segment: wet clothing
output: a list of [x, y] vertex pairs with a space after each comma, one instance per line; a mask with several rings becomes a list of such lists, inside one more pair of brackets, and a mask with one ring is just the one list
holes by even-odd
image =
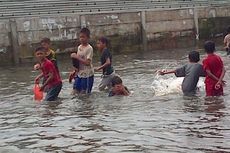
[[86, 78], [81, 78], [78, 76], [76, 77], [75, 78], [75, 83], [74, 81], [73, 89], [74, 89], [80, 92], [83, 91], [85, 91], [87, 93], [91, 93], [94, 81], [94, 76], [93, 76]]
[[100, 61], [101, 61], [101, 65], [104, 65], [105, 64], [107, 59], [109, 58], [110, 60], [110, 65], [108, 65], [104, 68], [103, 69], [102, 77], [101, 81], [99, 85], [99, 90], [105, 90], [107, 87], [109, 91], [110, 90], [112, 86], [112, 83], [111, 82], [114, 76], [116, 76], [116, 73], [115, 75], [114, 70], [112, 66], [112, 56], [108, 49], [104, 49], [101, 56]]
[[41, 65], [41, 69], [44, 76], [44, 80], [47, 80], [48, 78], [49, 73], [53, 73], [53, 78], [54, 79], [50, 80], [50, 82], [46, 85], [50, 88], [57, 85], [58, 84], [60, 84], [62, 82], [60, 76], [55, 67], [53, 63], [47, 59], [45, 59], [45, 60]]
[[101, 65], [104, 65], [105, 64], [107, 59], [109, 58], [110, 60], [110, 65], [109, 65], [104, 68], [103, 69], [103, 75], [109, 75], [113, 73], [114, 71], [112, 65], [112, 56], [108, 49], [104, 49], [103, 53], [102, 54], [100, 59], [101, 63]]
[[53, 101], [57, 100], [57, 98], [62, 88], [62, 83], [59, 84], [50, 88], [47, 92], [45, 99], [45, 101]]
[[176, 69], [176, 71], [175, 75], [178, 77], [184, 77], [184, 79], [182, 83], [182, 90], [185, 96], [192, 96], [196, 94], [197, 86], [198, 81], [200, 76], [205, 77], [205, 73], [201, 64], [197, 63], [189, 63], [180, 68]]
[[46, 59], [45, 60], [41, 65], [41, 69], [44, 77], [44, 80], [47, 80], [49, 76], [49, 73], [52, 73], [53, 75], [53, 79], [51, 79], [48, 83], [46, 87], [46, 90], [47, 94], [45, 100], [47, 101], [51, 101], [56, 100], [56, 97], [57, 99], [59, 93], [60, 93], [62, 86], [62, 82], [59, 74], [56, 69], [54, 65], [50, 60]]
[[112, 80], [114, 76], [117, 76], [115, 75], [117, 74], [113, 73], [109, 75], [102, 75], [102, 77], [101, 81], [99, 85], [99, 90], [101, 91], [106, 89], [106, 87], [109, 91], [112, 87]]
[[46, 56], [47, 59], [51, 61], [54, 65], [58, 73], [59, 71], [57, 63], [56, 53], [51, 49], [49, 49], [49, 52], [50, 54]]
[[81, 58], [85, 60], [89, 60], [91, 61], [90, 65], [85, 65], [77, 60], [74, 59], [73, 62], [76, 68], [78, 65], [78, 70], [79, 70], [77, 75], [75, 78], [75, 83], [74, 81], [73, 89], [78, 91], [79, 92], [85, 91], [87, 93], [91, 93], [94, 81], [94, 71], [92, 63], [93, 55], [93, 50], [92, 46], [88, 44], [87, 46], [82, 46], [81, 44], [78, 48], [77, 55], [81, 57]]
[[92, 46], [88, 44], [89, 45], [85, 46], [80, 45], [78, 48], [78, 50], [77, 55], [81, 57], [82, 59], [87, 60], [91, 60], [91, 61], [90, 65], [84, 65], [84, 64], [80, 62], [79, 65], [79, 69], [78, 76], [81, 78], [86, 78], [90, 77], [94, 75], [94, 71], [92, 63], [93, 55], [93, 50]]
[[[210, 72], [218, 78], [220, 78], [221, 75], [223, 70], [223, 62], [221, 58], [218, 55], [214, 54], [208, 54], [208, 55], [203, 61], [203, 67], [205, 71], [210, 70]], [[222, 87], [216, 91], [215, 86], [218, 81], [217, 81], [213, 79], [209, 76], [207, 75], [205, 79], [206, 92], [206, 96], [218, 96], [223, 95], [223, 89]]]

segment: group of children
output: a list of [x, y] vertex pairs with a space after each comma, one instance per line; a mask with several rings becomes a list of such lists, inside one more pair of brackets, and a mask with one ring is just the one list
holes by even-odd
[[[97, 68], [94, 68], [92, 63], [93, 55], [93, 47], [89, 43], [90, 36], [90, 32], [88, 28], [82, 28], [80, 32], [79, 37], [80, 44], [78, 47], [77, 51], [73, 52], [70, 56], [72, 60], [73, 70], [69, 76], [69, 82], [71, 83], [74, 78], [73, 89], [73, 94], [87, 94], [91, 93], [94, 82], [94, 71], [102, 71], [102, 79], [99, 85], [99, 91], [105, 90], [109, 90], [109, 96], [120, 95], [125, 95], [125, 96], [129, 95], [128, 88], [124, 86], [121, 78], [117, 75], [116, 75], [114, 70], [112, 66], [112, 56], [109, 51], [108, 46], [109, 42], [107, 38], [103, 37], [99, 38], [97, 42], [97, 47], [101, 54], [100, 62], [101, 60], [101, 66]], [[47, 94], [44, 101], [52, 101], [56, 100], [61, 90], [62, 84], [61, 78], [59, 72], [56, 59], [55, 52], [49, 48], [50, 44], [50, 40], [48, 38], [44, 38], [41, 42], [41, 47], [38, 47], [35, 51], [35, 55], [39, 63], [33, 66], [35, 70], [41, 70], [41, 74], [36, 77], [35, 82], [38, 84], [41, 78], [43, 78], [43, 82], [40, 90], [48, 93]]]
[[202, 65], [198, 63], [200, 60], [200, 56], [199, 52], [195, 51], [190, 52], [188, 56], [189, 62], [189, 63], [175, 70], [169, 71], [159, 71], [159, 74], [162, 75], [173, 73], [178, 77], [184, 77], [184, 79], [182, 83], [182, 90], [185, 96], [192, 96], [196, 94], [197, 88], [197, 84], [199, 80], [199, 77], [205, 77], [205, 87], [206, 95], [207, 97], [214, 96], [222, 96], [223, 94], [223, 86], [225, 85], [225, 81], [223, 79], [226, 71], [225, 70], [222, 59], [217, 55], [214, 53], [215, 49], [215, 43], [212, 41], [206, 41], [204, 45], [204, 48], [207, 54], [206, 58], [202, 60], [203, 65]]
[[[90, 32], [88, 28], [82, 28], [80, 32], [79, 37], [80, 44], [77, 50], [72, 53], [71, 54], [73, 69], [69, 76], [69, 83], [74, 79], [73, 88], [73, 94], [87, 94], [91, 93], [94, 82], [94, 71], [102, 71], [102, 79], [99, 85], [99, 91], [105, 90], [109, 90], [109, 96], [120, 95], [129, 95], [129, 90], [124, 86], [120, 77], [116, 75], [112, 65], [112, 56], [108, 48], [109, 42], [107, 38], [103, 37], [99, 38], [97, 42], [97, 48], [101, 54], [100, 60], [101, 64], [98, 68], [94, 68], [92, 63], [93, 57], [93, 47], [89, 43], [90, 36]], [[199, 64], [200, 58], [199, 52], [195, 51], [190, 52], [188, 56], [189, 63], [177, 69], [170, 71], [159, 71], [159, 74], [162, 75], [173, 73], [178, 77], [184, 77], [182, 85], [182, 90], [185, 96], [192, 96], [196, 94], [199, 77], [206, 77], [205, 82], [206, 96], [219, 96], [223, 95], [223, 87], [226, 83], [223, 80], [225, 73], [225, 69], [222, 61], [220, 57], [214, 53], [215, 49], [215, 43], [211, 41], [207, 41], [204, 46], [207, 56], [203, 61], [203, 65]], [[52, 101], [56, 100], [60, 92], [62, 87], [62, 83], [57, 64], [56, 56], [54, 51], [50, 49], [50, 38], [44, 38], [41, 42], [41, 47], [38, 47], [35, 51], [35, 55], [39, 63], [34, 66], [34, 70], [41, 70], [41, 74], [36, 77], [35, 83], [39, 83], [40, 79], [43, 78], [43, 82], [40, 90], [47, 92], [45, 100], [48, 101]], [[230, 27], [228, 30], [229, 34], [225, 37], [224, 42], [226, 46], [226, 50], [229, 51], [230, 49]]]

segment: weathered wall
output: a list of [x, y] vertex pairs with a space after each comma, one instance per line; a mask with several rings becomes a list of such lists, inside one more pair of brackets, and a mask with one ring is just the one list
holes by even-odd
[[9, 37], [10, 33], [10, 29], [9, 20], [0, 20], [0, 63], [8, 63], [13, 61], [11, 61], [12, 59], [12, 55], [11, 53], [12, 49], [10, 43], [11, 45], [10, 35]]
[[[142, 50], [144, 40], [147, 40], [147, 50], [161, 49], [183, 47], [194, 46], [195, 44], [196, 32], [199, 31], [199, 38], [208, 39], [215, 37], [223, 37], [223, 33], [227, 26], [230, 25], [230, 6], [225, 7], [211, 8], [200, 8], [196, 9], [192, 8], [167, 10], [158, 10], [146, 11], [143, 16], [143, 12], [117, 13], [98, 14], [74, 15], [49, 17], [17, 18], [16, 20], [18, 45], [19, 47], [19, 55], [22, 60], [28, 57], [33, 57], [33, 50], [39, 45], [39, 41], [44, 37], [49, 37], [53, 43], [52, 47], [56, 50], [62, 51], [68, 48], [78, 45], [78, 40], [77, 40], [79, 33], [81, 27], [87, 26], [91, 31], [91, 43], [95, 44], [96, 37], [105, 36], [110, 37], [113, 52], [119, 53], [130, 51], [138, 51]], [[12, 58], [11, 28], [9, 20], [0, 20], [0, 64], [7, 62], [7, 58], [10, 62]], [[196, 24], [197, 21], [200, 24]]]

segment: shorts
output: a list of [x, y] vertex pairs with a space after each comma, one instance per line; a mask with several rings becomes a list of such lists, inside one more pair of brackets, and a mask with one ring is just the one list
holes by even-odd
[[222, 96], [223, 94], [223, 89], [222, 85], [219, 89], [215, 89], [215, 84], [205, 84], [206, 95], [207, 97], [212, 96]]
[[76, 78], [75, 76], [74, 86], [73, 84], [73, 89], [79, 91], [77, 92], [82, 92], [91, 93], [94, 81], [94, 76], [93, 76], [86, 78], [80, 78], [78, 75]]
[[108, 90], [112, 88], [112, 80], [114, 76], [117, 76], [115, 75], [117, 74], [113, 73], [109, 75], [103, 75], [100, 83], [98, 87], [100, 91], [105, 90], [107, 87], [108, 89]]
[[45, 98], [45, 101], [55, 101], [57, 98], [62, 88], [62, 83], [61, 83], [53, 87], [51, 87], [51, 88], [47, 90], [47, 94]]

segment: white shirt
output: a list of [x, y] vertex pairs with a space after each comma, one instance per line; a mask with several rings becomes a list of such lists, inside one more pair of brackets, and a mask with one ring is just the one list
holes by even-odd
[[83, 60], [88, 60], [92, 61], [90, 63], [90, 65], [84, 65], [83, 63], [79, 62], [79, 69], [78, 76], [81, 78], [87, 78], [92, 76], [93, 74], [94, 76], [94, 71], [92, 63], [93, 55], [93, 49], [91, 45], [89, 43], [87, 46], [82, 46], [81, 44], [78, 48], [78, 50], [77, 55], [81, 57], [79, 58], [85, 59]]

